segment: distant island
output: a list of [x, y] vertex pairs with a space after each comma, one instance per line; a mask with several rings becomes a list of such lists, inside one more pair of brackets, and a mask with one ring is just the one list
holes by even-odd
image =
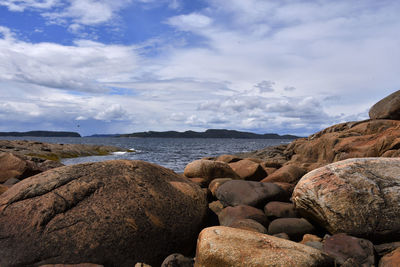
[[69, 137], [80, 137], [82, 136], [78, 133], [74, 132], [52, 131], [30, 131], [26, 132], [0, 132], [0, 136], [4, 136], [21, 137]]
[[160, 132], [154, 131], [140, 132], [128, 134], [122, 134], [118, 137], [127, 137], [150, 138], [148, 137], [157, 138], [219, 138], [256, 139], [296, 139], [301, 137], [290, 135], [280, 135], [272, 133], [261, 134], [257, 134], [248, 132], [242, 132], [234, 130], [218, 129], [209, 129], [204, 132], [188, 131], [182, 132], [172, 131], [168, 131]]

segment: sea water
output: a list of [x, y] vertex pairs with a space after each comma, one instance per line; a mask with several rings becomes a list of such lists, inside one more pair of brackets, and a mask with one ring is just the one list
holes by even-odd
[[153, 163], [172, 169], [177, 172], [182, 172], [187, 164], [197, 159], [225, 154], [232, 154], [257, 150], [270, 146], [274, 146], [291, 142], [293, 140], [279, 139], [237, 139], [215, 138], [131, 138], [103, 137], [99, 138], [91, 137], [27, 137], [0, 137], [0, 139], [15, 140], [31, 140], [52, 143], [109, 145], [121, 147], [121, 148], [134, 150], [136, 152], [116, 152], [110, 155], [104, 156], [95, 156], [63, 159], [62, 163], [68, 165], [80, 163], [118, 159], [141, 160]]

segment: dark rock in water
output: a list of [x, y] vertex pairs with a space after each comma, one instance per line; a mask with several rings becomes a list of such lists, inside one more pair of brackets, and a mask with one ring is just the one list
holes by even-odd
[[228, 165], [239, 175], [241, 179], [246, 180], [255, 181], [259, 181], [266, 177], [268, 175], [267, 174], [260, 164], [248, 159], [244, 159], [233, 163], [231, 163]]
[[397, 249], [387, 254], [383, 257], [381, 259], [379, 263], [379, 267], [395, 267], [400, 266], [400, 248], [397, 248]]
[[399, 90], [386, 97], [375, 104], [369, 111], [369, 117], [372, 119], [387, 119], [400, 120], [400, 90]]
[[238, 219], [240, 220], [236, 220], [229, 226], [231, 227], [240, 229], [247, 230], [260, 233], [266, 234], [267, 233], [267, 229], [260, 223], [252, 219]]
[[273, 235], [273, 234], [284, 233], [288, 234], [291, 239], [292, 240], [299, 241], [306, 234], [311, 234], [316, 232], [316, 230], [313, 225], [303, 218], [282, 218], [274, 220], [270, 223], [270, 224], [268, 228], [268, 234]]
[[140, 161], [117, 160], [111, 161], [73, 165], [54, 169], [26, 179], [15, 185], [0, 197], [0, 267], [61, 263], [66, 264], [90, 262], [107, 266], [133, 266], [138, 262], [145, 262], [158, 267], [166, 257], [175, 252], [190, 253], [195, 244], [198, 233], [207, 213], [207, 203], [205, 194], [198, 186], [182, 178], [171, 170], [152, 164]]
[[271, 220], [273, 220], [277, 218], [294, 218], [298, 217], [293, 204], [284, 202], [273, 201], [268, 203], [264, 206], [264, 211], [267, 217]]
[[238, 179], [239, 177], [231, 168], [227, 163], [217, 161], [207, 160], [197, 160], [190, 163], [186, 166], [184, 171], [184, 175], [189, 178], [196, 178], [198, 177], [203, 178], [209, 182], [216, 178], [231, 178]]
[[356, 263], [361, 266], [375, 266], [374, 246], [371, 242], [365, 239], [358, 238], [354, 237], [341, 233], [332, 236], [326, 239], [323, 246], [323, 251], [335, 259], [338, 264], [343, 264], [350, 259]]
[[231, 224], [237, 220], [242, 219], [252, 219], [258, 222], [266, 227], [268, 227], [269, 222], [263, 211], [256, 208], [250, 206], [240, 205], [238, 206], [232, 207], [228, 207], [222, 210], [218, 215], [219, 220], [221, 226], [231, 226]]
[[289, 199], [285, 191], [280, 187], [274, 184], [270, 183], [265, 183], [250, 181], [237, 180], [233, 180], [224, 183], [217, 189], [216, 196], [225, 206], [230, 206], [245, 205], [262, 208], [264, 207], [264, 205], [270, 201], [278, 200], [284, 200]]
[[232, 267], [255, 266], [322, 266], [327, 267], [334, 266], [332, 258], [318, 250], [307, 246], [283, 239], [255, 232], [234, 228], [220, 226], [203, 229], [198, 238], [198, 244], [195, 257], [196, 261], [195, 265], [201, 267], [216, 267], [227, 266]]
[[295, 189], [292, 198], [296, 208], [305, 217], [317, 222], [331, 233], [346, 233], [354, 236], [366, 238], [380, 243], [386, 241], [398, 241], [400, 234], [400, 175], [400, 158], [364, 158], [362, 159], [351, 159], [331, 164], [311, 172], [306, 175], [300, 180]]
[[165, 259], [161, 265], [161, 267], [193, 267], [194, 263], [194, 259], [192, 258], [185, 257], [185, 256], [181, 254], [176, 253], [169, 256]]

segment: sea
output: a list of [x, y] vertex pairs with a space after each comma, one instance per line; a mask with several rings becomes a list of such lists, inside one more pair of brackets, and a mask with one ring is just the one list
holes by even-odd
[[142, 160], [160, 165], [173, 170], [178, 173], [182, 173], [186, 165], [194, 160], [206, 157], [212, 157], [227, 154], [233, 154], [243, 152], [248, 152], [261, 149], [266, 147], [289, 143], [294, 140], [284, 139], [238, 139], [216, 138], [133, 138], [111, 137], [0, 137], [0, 140], [30, 140], [50, 143], [79, 144], [109, 145], [121, 147], [121, 148], [134, 150], [136, 152], [116, 152], [110, 155], [72, 158], [62, 160], [62, 164], [69, 165], [87, 162], [91, 162], [120, 159]]

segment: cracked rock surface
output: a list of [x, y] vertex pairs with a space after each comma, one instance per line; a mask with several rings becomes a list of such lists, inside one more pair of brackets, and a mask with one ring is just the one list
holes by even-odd
[[301, 179], [295, 188], [292, 198], [296, 208], [304, 216], [323, 226], [333, 234], [338, 233], [346, 233], [350, 235], [366, 238], [377, 242], [395, 240], [400, 237], [400, 158], [357, 158], [330, 164], [310, 172]]
[[196, 239], [206, 213], [207, 205], [205, 194], [198, 186], [182, 178], [171, 170], [152, 164], [140, 161], [117, 160], [113, 161], [80, 164], [58, 168], [30, 177], [15, 185], [0, 197], [0, 266], [39, 266], [45, 264], [90, 262], [107, 266], [134, 266], [136, 262], [145, 262], [158, 267], [164, 258], [174, 252], [187, 253]]

